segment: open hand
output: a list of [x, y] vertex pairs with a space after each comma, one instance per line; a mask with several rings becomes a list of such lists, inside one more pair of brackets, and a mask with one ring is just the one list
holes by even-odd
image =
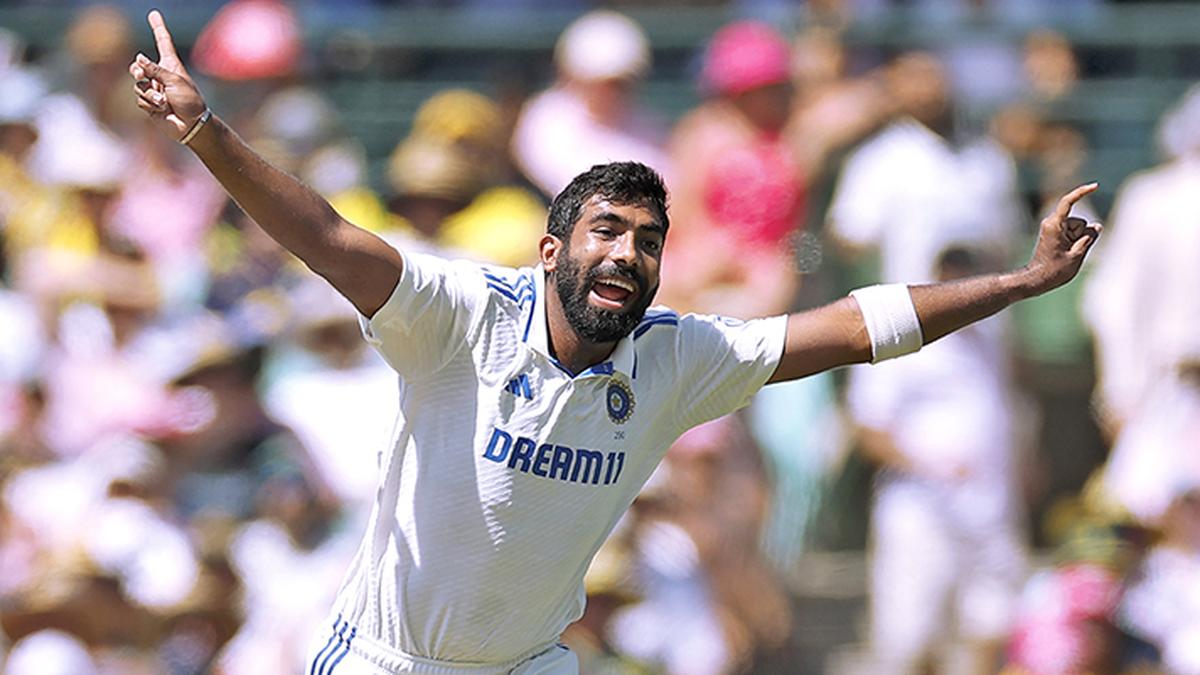
[[1037, 291], [1042, 292], [1056, 288], [1068, 282], [1077, 274], [1086, 255], [1100, 235], [1102, 228], [1101, 223], [1088, 223], [1085, 219], [1069, 215], [1072, 208], [1079, 200], [1097, 190], [1097, 183], [1090, 183], [1076, 188], [1059, 199], [1054, 210], [1041, 221], [1038, 239], [1032, 258], [1026, 267], [1027, 271], [1035, 275]]
[[147, 112], [159, 128], [172, 138], [179, 140], [192, 128], [207, 108], [206, 103], [178, 57], [173, 41], [161, 13], [155, 9], [148, 14], [148, 20], [154, 34], [159, 60], [156, 64], [140, 52], [128, 69], [134, 79], [138, 107]]

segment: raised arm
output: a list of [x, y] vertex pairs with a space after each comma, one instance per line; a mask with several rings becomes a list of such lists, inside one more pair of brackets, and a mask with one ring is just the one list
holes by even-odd
[[[1098, 187], [1094, 183], [1079, 187], [1062, 197], [1053, 212], [1041, 221], [1037, 244], [1029, 263], [1017, 270], [941, 283], [907, 287], [919, 325], [922, 343], [927, 344], [953, 331], [992, 315], [1016, 301], [1036, 296], [1065, 284], [1077, 274], [1086, 255], [1100, 234], [1102, 227], [1069, 215], [1072, 206]], [[770, 382], [794, 379], [838, 366], [871, 361], [875, 356], [871, 336], [858, 301], [848, 296], [826, 306], [789, 316], [783, 357]]]
[[148, 16], [159, 55], [157, 64], [140, 53], [130, 67], [139, 106], [171, 138], [185, 142], [237, 203], [268, 234], [336, 288], [363, 314], [370, 317], [385, 303], [398, 282], [403, 265], [401, 256], [380, 238], [343, 220], [322, 197], [293, 177], [271, 166], [216, 116], [212, 115], [199, 91], [180, 60], [162, 15], [155, 9]]

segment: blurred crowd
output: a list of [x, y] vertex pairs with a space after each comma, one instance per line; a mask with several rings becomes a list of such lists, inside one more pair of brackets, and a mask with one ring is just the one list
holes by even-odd
[[[1200, 197], [1200, 89], [1192, 90], [1162, 118], [1158, 140], [1163, 163], [1127, 179], [1107, 215], [1086, 204], [1082, 214], [1107, 222], [1105, 239], [1074, 286], [945, 338], [913, 356], [766, 388], [746, 411], [695, 428], [677, 442], [587, 573], [588, 611], [562, 638], [579, 654], [584, 674], [796, 673], [802, 624], [792, 583], [826, 522], [848, 505], [831, 487], [857, 463], [871, 469], [867, 539], [867, 606], [858, 655], [844, 666], [865, 673], [1200, 673]], [[79, 9], [57, 52], [28, 57], [20, 35], [0, 29], [0, 673], [55, 675], [297, 672], [360, 538], [375, 492], [377, 463], [397, 412], [396, 377], [363, 341], [354, 308], [254, 226], [186, 150], [152, 130], [136, 106], [126, 70], [142, 28], [120, 7], [92, 5]], [[786, 31], [758, 20], [731, 21], [696, 50], [699, 105], [674, 121], [639, 102], [655, 53], [643, 27], [619, 11], [582, 14], [557, 38], [553, 83], [514, 106], [479, 91], [447, 88], [423, 102], [375, 181], [364, 148], [340, 123], [336, 107], [302, 75], [303, 32], [294, 10], [279, 0], [232, 0], [203, 27], [185, 62], [229, 107], [217, 110], [266, 158], [312, 185], [348, 219], [401, 247], [507, 266], [533, 265], [549, 198], [590, 164], [633, 158], [661, 171], [671, 192], [672, 226], [658, 301], [677, 309], [747, 318], [813, 307], [866, 283], [948, 280], [1023, 264], [1041, 216], [1061, 192], [1087, 180], [1088, 137], [1054, 114], [1075, 92], [1083, 66], [1062, 34], [1033, 28], [1021, 42], [973, 42], [943, 51], [855, 52], [842, 40], [855, 15], [888, 3], [810, 1], [804, 25]], [[1105, 451], [1064, 495], [1047, 486], [1052, 466], [1075, 465], [1090, 428]], [[923, 2], [933, 18], [1002, 4]], [[1032, 17], [1042, 2], [1009, 2], [1007, 11]], [[1056, 377], [1082, 359], [1088, 378]]]

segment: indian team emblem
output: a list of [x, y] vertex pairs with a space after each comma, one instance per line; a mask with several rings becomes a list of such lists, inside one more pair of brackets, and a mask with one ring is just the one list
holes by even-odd
[[631, 417], [635, 404], [632, 389], [623, 381], [615, 378], [610, 381], [607, 390], [607, 411], [611, 420], [618, 424], [623, 424]]

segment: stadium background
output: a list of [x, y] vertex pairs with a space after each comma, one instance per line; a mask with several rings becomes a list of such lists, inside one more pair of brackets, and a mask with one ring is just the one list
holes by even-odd
[[[246, 672], [244, 663], [270, 664], [270, 655], [227, 657], [221, 650], [238, 633], [276, 644], [281, 669], [304, 636], [260, 627], [295, 609], [277, 595], [337, 581], [337, 564], [314, 562], [310, 554], [355, 525], [338, 490], [307, 484], [323, 471], [295, 458], [288, 433], [273, 427], [265, 451], [216, 459], [226, 480], [251, 484], [228, 489], [253, 503], [215, 518], [189, 489], [219, 493], [221, 480], [190, 479], [217, 471], [200, 460], [180, 470], [172, 453], [204, 455], [203, 443], [230, 443], [229, 434], [178, 444], [187, 416], [203, 417], [211, 402], [184, 400], [203, 376], [241, 378], [272, 413], [303, 388], [278, 389], [292, 374], [314, 372], [312, 352], [337, 360], [345, 338], [345, 311], [285, 262], [275, 261], [226, 204], [197, 188], [210, 216], [185, 238], [204, 253], [201, 266], [163, 282], [152, 298], [138, 297], [143, 263], [186, 260], [165, 244], [163, 257], [23, 231], [13, 225], [26, 201], [43, 200], [58, 209], [48, 226], [58, 232], [93, 192], [117, 199], [135, 183], [132, 163], [119, 173], [0, 185], [0, 230], [6, 243], [3, 287], [5, 309], [5, 416], [0, 432], [0, 664], [12, 649], [12, 672]], [[1012, 87], [958, 95], [961, 126], [979, 133], [997, 133], [996, 113], [1021, 102], [1041, 127], [1069, 131], [1064, 157], [1012, 146], [1028, 217], [1017, 251], [1026, 252], [1046, 193], [1047, 162], [1066, 162], [1073, 177], [1102, 183], [1090, 208], [1103, 217], [1126, 178], [1161, 161], [1154, 134], [1162, 116], [1200, 75], [1200, 6], [1194, 3], [1105, 2], [1098, 0], [995, 2], [794, 2], [766, 0], [694, 2], [606, 3], [642, 25], [652, 50], [652, 63], [636, 90], [636, 101], [670, 127], [706, 99], [699, 81], [706, 43], [724, 24], [750, 16], [775, 25], [788, 39], [818, 26], [836, 37], [846, 49], [845, 79], [865, 78], [900, 53], [921, 48], [942, 57], [959, 84], [1010, 76]], [[400, 144], [419, 130], [418, 109], [437, 93], [463, 88], [492, 97], [507, 125], [527, 100], [555, 80], [555, 44], [565, 27], [596, 4], [585, 2], [356, 2], [293, 2], [297, 51], [264, 77], [219, 76], [196, 66], [192, 48], [224, 3], [160, 2], [181, 51], [216, 111], [242, 130], [262, 123], [264, 102], [287, 85], [303, 86], [303, 97], [283, 101], [314, 116], [300, 129], [351, 150], [335, 158], [361, 163], [356, 198], [344, 208], [379, 220], [398, 192], [446, 187], [398, 184], [389, 172]], [[1095, 366], [1092, 339], [1079, 311], [1083, 282], [1012, 311], [1016, 381], [1030, 403], [1037, 476], [1025, 497], [1036, 565], [1052, 568], [1064, 550], [1121, 548], [1146, 541], [1126, 520], [1088, 510], [1085, 484], [1107, 458], [1110, 446], [1094, 408]], [[763, 534], [763, 555], [791, 597], [786, 638], [774, 642], [753, 630], [726, 640], [748, 653], [711, 672], [847, 672], [864, 667], [867, 515], [874, 469], [848, 447], [839, 447], [827, 463], [800, 470], [807, 493], [788, 531]], [[10, 2], [0, 5], [10, 69], [37, 73], [36, 98], [67, 91], [86, 101], [111, 44], [155, 54], [142, 20], [151, 3], [123, 2], [99, 20], [88, 3]], [[60, 345], [63, 316], [86, 335], [95, 316], [65, 309], [81, 304], [132, 309], [138, 329], [166, 323], [164, 349], [151, 378], [171, 402], [140, 400], [130, 406], [164, 406], [160, 419], [95, 419], [67, 433], [47, 432], [135, 381], [102, 368], [59, 383], [70, 346]], [[841, 158], [854, 144], [839, 148], [807, 183], [808, 203], [790, 245], [801, 281], [789, 305], [797, 309], [826, 301], [877, 273], [872, 260], [850, 262], [840, 256], [823, 229]], [[1055, 96], [1037, 99], [1020, 82], [1032, 35], [1051, 40], [1073, 56], [1076, 76]], [[233, 550], [240, 534], [259, 522], [289, 522], [299, 550], [249, 565]], [[318, 141], [259, 131], [264, 152], [300, 173]], [[98, 503], [61, 504], [87, 490], [79, 472], [103, 475], [100, 500], [134, 499], [143, 510], [100, 521]], [[597, 593], [617, 605], [634, 602], [644, 593], [625, 559]], [[108, 526], [125, 533], [142, 523], [147, 530], [112, 550], [86, 541], [85, 532]], [[92, 260], [114, 254], [122, 262], [110, 266], [21, 256], [61, 246]], [[153, 148], [126, 119], [108, 130], [128, 148]], [[740, 474], [769, 493], [771, 457]], [[837, 425], [845, 374], [826, 380]], [[536, 196], [537, 188], [507, 161], [506, 181]], [[181, 555], [193, 577], [158, 579]], [[8, 106], [4, 124], [24, 124], [39, 114]], [[718, 430], [720, 444], [743, 444], [746, 429]], [[637, 672], [618, 652], [603, 672]], [[273, 575], [299, 577], [274, 589], [260, 580]], [[324, 433], [360, 439], [328, 419]], [[182, 176], [191, 157], [162, 160]], [[184, 192], [141, 206], [168, 209]], [[134, 448], [96, 448], [115, 437]], [[266, 270], [245, 262], [261, 254]], [[293, 415], [315, 414], [297, 403]], [[731, 581], [753, 586], [754, 575]]]

